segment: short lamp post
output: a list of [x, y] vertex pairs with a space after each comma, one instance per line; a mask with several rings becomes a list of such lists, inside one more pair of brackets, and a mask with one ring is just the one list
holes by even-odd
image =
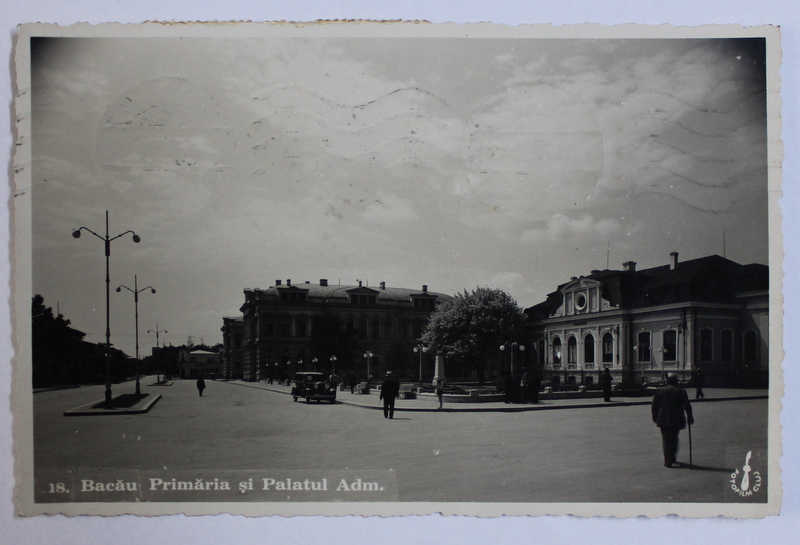
[[139, 366], [139, 339], [138, 316], [138, 299], [139, 293], [143, 292], [149, 289], [153, 295], [157, 292], [151, 285], [141, 289], [138, 289], [138, 280], [135, 274], [134, 281], [134, 289], [121, 285], [115, 289], [119, 293], [123, 288], [133, 293], [134, 294], [135, 310], [135, 356], [136, 360], [135, 367], [135, 378], [136, 384], [135, 391], [136, 397], [141, 395], [140, 387]]
[[370, 366], [371, 360], [374, 356], [374, 354], [370, 351], [366, 351], [363, 356], [367, 361], [367, 385], [369, 385], [370, 379]]
[[111, 385], [110, 360], [110, 281], [109, 260], [110, 256], [111, 242], [127, 234], [132, 234], [132, 239], [134, 243], [139, 243], [141, 239], [131, 229], [113, 237], [109, 237], [108, 215], [108, 211], [105, 212], [105, 236], [102, 236], [88, 228], [83, 226], [73, 231], [72, 236], [77, 239], [81, 237], [81, 231], [84, 230], [90, 233], [104, 242], [106, 267], [106, 275], [105, 279], [106, 287], [106, 340], [104, 352], [105, 365], [106, 369], [105, 400], [104, 405], [107, 410], [113, 408]]
[[414, 353], [419, 353], [419, 378], [420, 386], [422, 386], [423, 378], [423, 354], [427, 352], [428, 348], [421, 344], [418, 344], [413, 350]]
[[525, 348], [524, 345], [517, 343], [519, 342], [513, 341], [515, 342], [510, 342], [502, 344], [499, 348], [501, 351], [505, 351], [508, 346], [510, 350], [510, 368], [511, 374], [513, 377], [514, 369], [514, 350], [517, 346], [520, 352], [524, 352]]

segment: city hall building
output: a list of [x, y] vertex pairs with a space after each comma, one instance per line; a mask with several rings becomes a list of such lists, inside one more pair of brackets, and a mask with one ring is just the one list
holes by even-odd
[[[333, 285], [323, 278], [316, 284], [277, 280], [274, 285], [266, 289], [244, 289], [245, 302], [240, 308], [241, 318], [228, 320], [223, 328], [223, 334], [241, 329], [241, 350], [233, 337], [224, 342], [231, 360], [241, 357], [241, 379], [248, 381], [288, 378], [296, 371], [318, 371], [365, 380], [368, 375], [376, 378], [390, 369], [402, 378], [417, 379], [422, 365], [419, 353], [413, 351], [425, 329], [429, 316], [441, 302], [452, 297], [429, 291], [426, 284], [420, 289], [389, 287], [382, 281], [376, 288], [364, 285]], [[426, 376], [432, 373], [432, 365], [424, 354], [424, 371]]]
[[555, 383], [590, 386], [596, 384], [604, 368], [610, 369], [615, 382], [629, 385], [658, 382], [668, 373], [676, 372], [681, 380], [691, 380], [694, 371], [701, 369], [707, 385], [766, 386], [768, 379], [768, 340], [769, 336], [768, 267], [760, 264], [741, 265], [717, 255], [681, 262], [674, 251], [666, 265], [637, 271], [635, 262], [624, 263], [622, 270], [594, 270], [588, 276], [574, 277], [547, 296], [547, 300], [526, 310], [533, 327], [533, 339], [542, 379]]

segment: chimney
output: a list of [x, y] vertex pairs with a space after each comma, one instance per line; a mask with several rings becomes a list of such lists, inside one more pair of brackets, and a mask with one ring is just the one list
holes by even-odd
[[601, 271], [597, 269], [592, 269], [594, 270], [591, 270], [590, 274], [593, 275], [599, 274]]
[[358, 280], [358, 287], [362, 287], [362, 281], [360, 280]]
[[385, 290], [386, 289], [386, 285], [385, 281], [381, 281], [383, 282], [380, 282], [380, 286], [381, 290]]
[[427, 285], [423, 285], [422, 287], [422, 291], [425, 293], [427, 293], [428, 290], [428, 286]]
[[319, 284], [319, 285], [323, 287], [327, 287], [328, 285], [328, 280], [326, 279], [320, 279]]
[[636, 262], [632, 261], [627, 261], [622, 264], [625, 271], [631, 272], [635, 272], [636, 270]]
[[291, 286], [291, 279], [287, 279], [286, 282], [286, 284], [287, 286]]
[[281, 286], [282, 282], [281, 280], [276, 280], [275, 285], [277, 286]]
[[678, 252], [672, 252], [670, 253], [671, 261], [670, 266], [670, 270], [674, 270], [677, 268], [678, 262]]

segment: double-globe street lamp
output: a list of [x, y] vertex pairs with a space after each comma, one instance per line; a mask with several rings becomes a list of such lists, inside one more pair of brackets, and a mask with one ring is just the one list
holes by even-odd
[[[168, 333], [168, 330], [160, 330], [158, 324], [157, 325], [155, 330], [150, 329], [146, 332], [149, 334], [152, 333], [156, 333], [156, 345], [157, 363], [160, 363], [161, 356], [161, 352], [159, 349], [159, 333]], [[165, 367], [164, 372], [164, 381], [166, 384], [167, 378], [167, 371]]]
[[332, 367], [332, 375], [335, 375], [335, 367], [337, 359], [338, 358], [334, 355], [333, 354], [330, 358], [331, 363]]
[[419, 378], [420, 386], [422, 386], [423, 378], [423, 353], [426, 353], [429, 349], [422, 344], [418, 344], [413, 350], [414, 353], [419, 353]]
[[371, 359], [375, 356], [373, 355], [375, 354], [370, 351], [368, 351], [364, 353], [364, 358], [366, 358], [367, 362], [367, 385], [369, 385], [370, 379], [370, 367]]
[[139, 366], [139, 339], [138, 316], [138, 299], [139, 293], [144, 292], [149, 289], [153, 295], [157, 292], [151, 285], [141, 289], [138, 289], [138, 279], [136, 274], [134, 277], [134, 290], [124, 285], [121, 285], [116, 288], [116, 292], [121, 292], [122, 288], [126, 289], [134, 294], [135, 310], [135, 356], [136, 360], [135, 367], [136, 384], [135, 393], [137, 397], [141, 395], [140, 387]]
[[109, 237], [108, 210], [105, 213], [105, 236], [102, 236], [88, 228], [83, 226], [73, 231], [72, 236], [77, 239], [81, 237], [81, 231], [84, 230], [92, 234], [104, 242], [105, 251], [106, 271], [105, 284], [106, 282], [106, 341], [104, 351], [104, 355], [106, 371], [105, 396], [105, 408], [109, 409], [113, 408], [111, 385], [110, 360], [110, 274], [109, 266], [111, 242], [127, 234], [132, 234], [132, 239], [134, 243], [139, 243], [141, 239], [131, 229], [113, 237]]
[[502, 344], [499, 348], [501, 351], [505, 351], [508, 346], [510, 350], [510, 371], [513, 378], [514, 371], [514, 349], [518, 347], [520, 352], [524, 352], [525, 346], [515, 341]]

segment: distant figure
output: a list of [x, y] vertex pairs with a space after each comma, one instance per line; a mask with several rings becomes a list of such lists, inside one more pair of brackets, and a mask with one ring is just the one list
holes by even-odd
[[351, 394], [354, 394], [354, 390], [356, 385], [357, 385], [357, 381], [354, 375], [353, 374], [349, 374], [348, 376], [348, 380]]
[[530, 381], [529, 376], [524, 367], [521, 370], [522, 374], [519, 385], [519, 399], [522, 404], [527, 404], [529, 399], [529, 395]]
[[504, 399], [505, 403], [514, 403], [515, 394], [515, 382], [512, 374], [510, 374], [505, 376], [504, 383], [504, 391], [505, 395]]
[[392, 420], [394, 411], [395, 401], [399, 393], [399, 382], [392, 377], [391, 371], [386, 372], [386, 380], [382, 382], [380, 397], [383, 401], [384, 409], [384, 417]]
[[613, 379], [609, 369], [605, 368], [599, 380], [602, 388], [604, 400], [606, 402], [611, 402], [612, 384]]
[[705, 378], [703, 373], [700, 368], [697, 368], [694, 374], [693, 380], [696, 391], [696, 395], [695, 399], [701, 399], [705, 397], [703, 390]]
[[439, 409], [443, 409], [443, 392], [445, 384], [445, 380], [440, 378], [441, 379], [437, 379], [437, 382], [435, 390], [439, 403]]
[[665, 467], [672, 467], [675, 462], [678, 449], [678, 438], [680, 430], [686, 427], [687, 420], [690, 426], [694, 423], [692, 409], [686, 391], [678, 386], [678, 378], [676, 374], [670, 373], [667, 378], [667, 386], [659, 389], [653, 399], [651, 407], [653, 421], [657, 424], [661, 431]]
[[197, 379], [196, 385], [199, 392], [199, 396], [201, 396], [202, 398], [203, 393], [204, 388], [205, 390], [205, 384], [204, 379], [201, 377]]

